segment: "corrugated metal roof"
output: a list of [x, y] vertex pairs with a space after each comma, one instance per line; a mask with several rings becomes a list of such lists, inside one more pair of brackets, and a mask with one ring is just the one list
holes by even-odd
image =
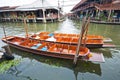
[[54, 8], [52, 9], [57, 9], [58, 11], [58, 8], [51, 5], [50, 2], [49, 2], [46, 0], [36, 0], [36, 1], [30, 4], [21, 6], [15, 9], [17, 10], [21, 10], [34, 9], [43, 9], [41, 8], [49, 9]]
[[73, 8], [71, 11], [75, 11], [74, 12], [82, 10], [87, 9], [90, 7], [94, 7], [100, 10], [120, 10], [120, 0], [114, 0], [113, 2], [106, 4], [99, 4], [92, 1], [89, 3], [85, 5], [80, 7], [80, 5], [84, 4], [87, 0], [83, 0], [80, 2], [74, 7]]
[[88, 0], [81, 0], [80, 2], [73, 7], [71, 11], [72, 11], [77, 8], [82, 4]]
[[107, 4], [103, 5], [97, 6], [100, 10], [120, 10], [120, 4]]
[[15, 8], [19, 7], [17, 6], [2, 6], [4, 7], [0, 7], [0, 12], [4, 12], [11, 11], [16, 11]]

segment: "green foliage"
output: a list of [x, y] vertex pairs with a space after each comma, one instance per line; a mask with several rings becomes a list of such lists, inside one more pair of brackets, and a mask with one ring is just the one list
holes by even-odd
[[0, 63], [0, 73], [3, 73], [7, 70], [11, 68], [11, 67], [16, 65], [20, 63], [21, 60], [19, 59], [20, 60], [16, 60], [4, 61]]
[[103, 11], [100, 15], [100, 19], [104, 21], [108, 20], [106, 19], [108, 18], [104, 15]]

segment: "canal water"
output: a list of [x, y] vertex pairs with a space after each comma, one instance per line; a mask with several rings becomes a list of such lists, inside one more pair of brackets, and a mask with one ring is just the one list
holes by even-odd
[[[68, 60], [52, 58], [43, 56], [36, 55], [29, 53], [13, 48], [10, 49], [12, 50], [14, 57], [15, 55], [15, 59], [20, 59], [20, 63], [14, 66], [2, 73], [0, 73], [0, 80], [120, 80], [120, 25], [114, 25], [96, 24], [90, 23], [88, 33], [91, 34], [101, 35], [107, 38], [111, 38], [113, 40], [112, 43], [116, 45], [116, 48], [107, 48], [91, 49], [91, 51], [101, 53], [103, 53], [105, 60], [105, 62], [103, 63], [93, 62], [79, 61], [76, 67], [73, 66], [73, 62], [72, 60]], [[54, 32], [69, 33], [79, 33], [79, 32], [81, 28], [82, 22], [78, 21], [74, 21], [67, 19], [65, 21], [58, 23], [50, 23], [46, 24], [38, 23], [29, 23], [27, 24], [29, 33], [34, 33], [44, 31]], [[4, 36], [3, 31], [3, 25], [5, 28], [7, 36], [10, 35], [16, 35], [23, 36], [25, 35], [24, 28], [24, 24], [22, 23], [0, 23], [0, 38], [2, 38]], [[0, 39], [0, 47], [4, 45], [5, 45]], [[1, 62], [0, 64], [1, 66]]]

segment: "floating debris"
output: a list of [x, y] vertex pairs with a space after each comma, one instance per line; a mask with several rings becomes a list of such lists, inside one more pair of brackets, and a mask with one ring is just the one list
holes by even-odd
[[18, 65], [20, 63], [21, 59], [17, 59], [19, 60], [11, 60], [7, 61], [9, 60], [0, 62], [0, 73], [3, 73], [8, 70], [12, 67]]

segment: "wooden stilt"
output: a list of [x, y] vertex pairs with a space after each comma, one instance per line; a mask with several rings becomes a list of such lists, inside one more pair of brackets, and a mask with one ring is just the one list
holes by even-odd
[[97, 15], [98, 17], [99, 20], [100, 18], [101, 11], [99, 10]]
[[43, 22], [46, 23], [45, 11], [44, 4], [43, 6], [44, 0], [42, 0], [42, 5], [43, 9], [42, 7], [43, 17]]
[[58, 21], [60, 21], [60, 7], [59, 0], [58, 1]]
[[45, 11], [43, 7], [42, 12], [43, 10], [43, 22], [46, 23]]
[[110, 18], [112, 11], [111, 9], [109, 12], [108, 19], [109, 22], [110, 20]]

